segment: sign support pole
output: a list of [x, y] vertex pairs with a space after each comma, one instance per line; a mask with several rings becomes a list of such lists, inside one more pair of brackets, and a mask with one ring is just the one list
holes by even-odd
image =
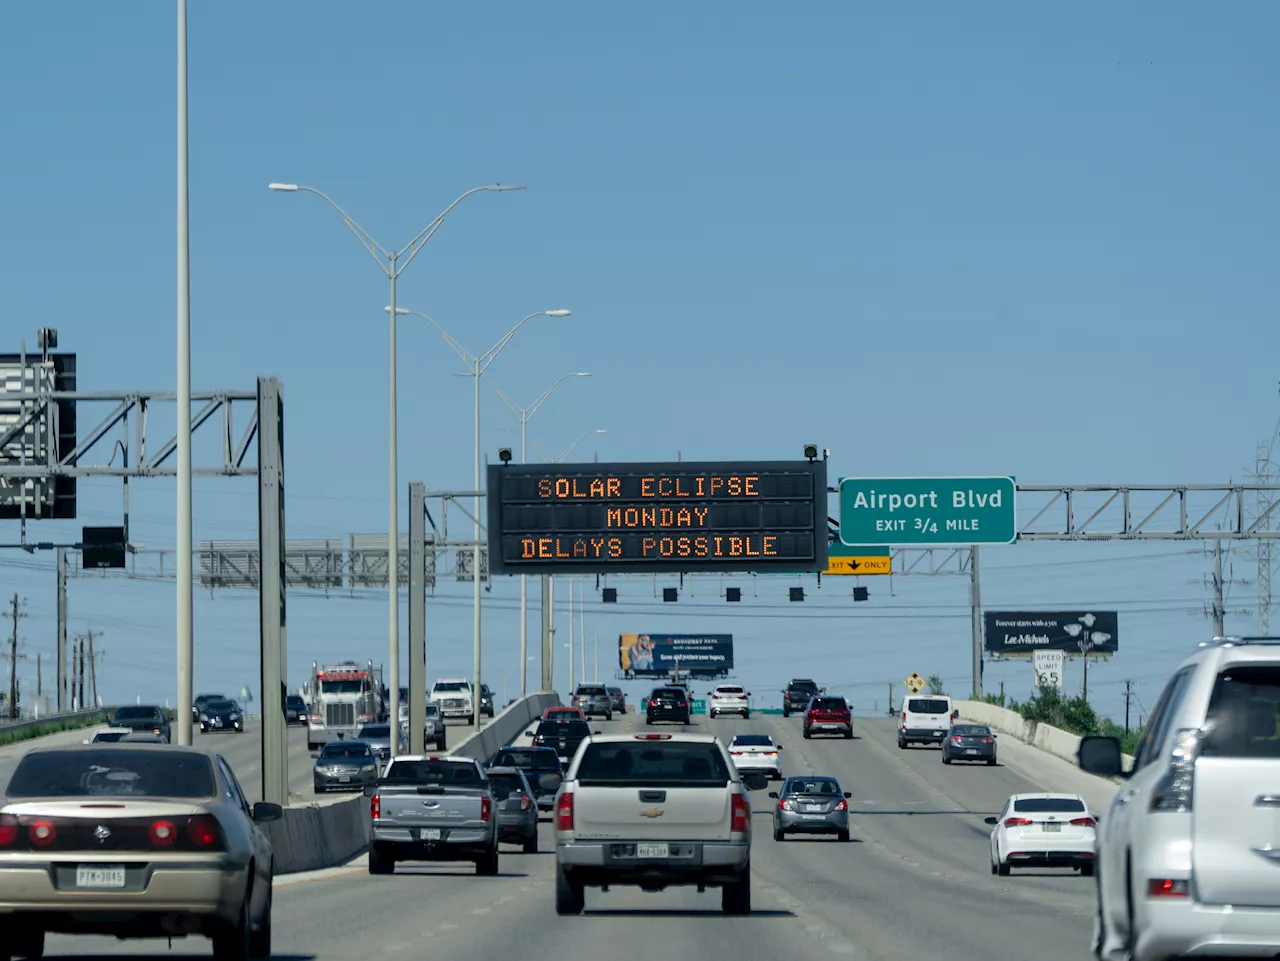
[[970, 549], [971, 607], [972, 679], [971, 692], [971, 699], [977, 701], [983, 700], [983, 623], [981, 609], [981, 595], [979, 561], [979, 546], [975, 544]]
[[[414, 482], [409, 485], [409, 589], [408, 622], [408, 704], [409, 752], [412, 756], [425, 754], [425, 721], [426, 711], [425, 658], [426, 648], [425, 639], [426, 553], [425, 532], [426, 496], [424, 483]], [[392, 719], [392, 731], [399, 730], [399, 716]]]
[[[286, 578], [284, 558], [285, 530], [285, 502], [283, 448], [283, 405], [279, 382], [273, 378], [260, 378], [258, 404], [260, 607], [260, 681], [262, 784], [262, 800], [282, 805], [288, 804], [288, 735], [285, 711], [287, 700], [287, 663]], [[189, 714], [179, 713], [177, 721], [187, 730], [191, 730], [191, 720]]]

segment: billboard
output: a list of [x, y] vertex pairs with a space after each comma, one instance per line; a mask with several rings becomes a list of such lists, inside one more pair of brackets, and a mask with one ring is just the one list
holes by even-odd
[[726, 676], [733, 669], [733, 640], [731, 634], [622, 634], [619, 643], [619, 667], [628, 677], [665, 677], [678, 670], [682, 674], [704, 677]]
[[527, 573], [698, 572], [821, 572], [827, 569], [827, 489], [825, 461], [686, 462], [525, 465], [490, 465], [488, 475], [488, 526], [490, 569], [495, 576]]
[[1029, 612], [989, 612], [984, 612], [985, 646], [987, 653], [998, 657], [1031, 656], [1038, 650], [1065, 652], [1068, 656], [1087, 654], [1091, 656], [1106, 656], [1118, 652], [1118, 613], [1113, 611]]

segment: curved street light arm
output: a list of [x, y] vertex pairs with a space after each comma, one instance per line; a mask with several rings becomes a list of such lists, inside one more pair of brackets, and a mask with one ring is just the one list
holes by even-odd
[[[447, 215], [459, 204], [465, 199], [475, 193], [494, 190], [495, 185], [486, 185], [473, 188], [463, 193], [407, 244], [396, 253], [393, 259], [397, 261], [401, 258], [406, 258], [399, 268], [400, 272], [407, 267], [442, 225]], [[523, 189], [518, 187], [512, 187], [506, 189]]]
[[562, 376], [558, 379], [531, 405], [527, 408], [526, 419], [531, 418], [559, 385], [566, 380], [582, 376], [590, 376], [583, 373], [573, 372]]
[[413, 310], [397, 309], [397, 313], [415, 316], [425, 320], [434, 327], [467, 368], [467, 372], [470, 376], [475, 373], [473, 367], [476, 361], [447, 331], [431, 317], [419, 311]]
[[591, 435], [598, 434], [607, 433], [608, 430], [598, 429], [585, 431], [556, 458], [554, 462], [563, 462], [582, 440]]
[[378, 256], [378, 252], [391, 261], [391, 253], [384, 248], [340, 206], [325, 193], [315, 188], [299, 185], [298, 190], [316, 195], [327, 202], [343, 219], [348, 228], [384, 272], [389, 273], [390, 269]]
[[532, 318], [544, 315], [547, 311], [539, 311], [529, 314], [520, 321], [489, 350], [476, 359], [478, 370], [482, 373], [497, 357], [522, 326]]
[[521, 408], [503, 391], [499, 387], [486, 377], [485, 379], [490, 385], [501, 399], [511, 411], [523, 423], [526, 419], [527, 409]]

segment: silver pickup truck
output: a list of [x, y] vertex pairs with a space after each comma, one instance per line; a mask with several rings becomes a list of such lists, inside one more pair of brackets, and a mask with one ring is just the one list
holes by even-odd
[[556, 856], [556, 911], [562, 915], [578, 915], [585, 908], [584, 888], [593, 885], [607, 891], [611, 885], [639, 886], [644, 891], [660, 891], [674, 884], [722, 888], [722, 909], [729, 914], [748, 914], [751, 909], [750, 855], [751, 839], [751, 806], [746, 791], [764, 789], [769, 781], [759, 774], [739, 775], [722, 742], [710, 735], [645, 733], [591, 736], [581, 745], [555, 798]]
[[474, 861], [478, 875], [497, 875], [499, 862], [496, 806], [486, 773], [475, 759], [460, 757], [399, 756], [389, 763], [375, 787], [369, 789], [372, 836], [368, 864], [369, 874], [392, 874], [397, 861]]

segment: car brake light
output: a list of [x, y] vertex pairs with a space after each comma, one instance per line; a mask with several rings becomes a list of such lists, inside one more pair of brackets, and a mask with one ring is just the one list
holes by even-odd
[[673, 736], [669, 734], [663, 734], [647, 733], [634, 735], [634, 738], [638, 740], [665, 740], [669, 739]]
[[648, 700], [648, 707], [655, 707], [657, 703], [656, 700], [652, 698]]
[[1009, 817], [1004, 822], [1005, 827], [1023, 826], [1030, 825], [1033, 823], [1031, 819], [1018, 817]]
[[1187, 897], [1189, 893], [1189, 882], [1184, 879], [1150, 879], [1148, 886], [1148, 897]]
[[737, 756], [746, 753], [741, 750], [735, 749], [730, 749], [729, 752], [732, 755]]
[[174, 824], [167, 820], [161, 819], [152, 823], [149, 832], [149, 837], [152, 844], [157, 847], [171, 847], [174, 843], [177, 832]]
[[747, 799], [744, 795], [736, 794], [732, 797], [731, 833], [742, 833], [749, 830], [749, 823], [750, 811]]
[[848, 807], [847, 800], [841, 799], [835, 806], [834, 811], [847, 811]]
[[574, 827], [574, 797], [572, 792], [565, 792], [560, 798], [556, 806], [556, 823], [558, 831], [572, 831]]
[[985, 744], [993, 743], [994, 738], [989, 736], [985, 736], [981, 738], [981, 742]]
[[1072, 825], [1094, 827], [1096, 824], [1095, 818], [1086, 816], [1088, 817], [1077, 818], [1070, 821], [1071, 826]]
[[8, 847], [16, 842], [19, 832], [19, 826], [17, 818], [11, 815], [4, 814], [0, 814], [0, 848]]
[[1155, 783], [1150, 804], [1150, 811], [1179, 812], [1192, 812], [1195, 763], [1199, 754], [1201, 735], [1199, 729], [1189, 729], [1177, 731], [1170, 754], [1169, 770]]
[[782, 811], [792, 811], [792, 802], [785, 798], [780, 798], [778, 804], [778, 809]]
[[528, 795], [522, 794], [521, 797], [521, 811], [528, 811], [532, 803]]
[[380, 794], [373, 794], [370, 800], [370, 807], [371, 817], [374, 821], [380, 819]]
[[53, 822], [45, 819], [40, 819], [31, 823], [28, 829], [28, 834], [31, 844], [37, 847], [48, 847], [55, 842], [57, 834], [56, 828]]
[[488, 822], [491, 816], [492, 802], [489, 797], [481, 797], [481, 818], [482, 822]]
[[220, 833], [217, 820], [211, 815], [204, 814], [191, 817], [188, 822], [187, 833], [190, 840], [195, 847], [205, 849], [215, 849], [219, 847], [221, 842]]
[[687, 708], [687, 702], [683, 701], [676, 702], [676, 706], [682, 708]]
[[951, 742], [957, 744], [961, 744], [963, 739], [960, 735], [954, 735], [950, 737]]

